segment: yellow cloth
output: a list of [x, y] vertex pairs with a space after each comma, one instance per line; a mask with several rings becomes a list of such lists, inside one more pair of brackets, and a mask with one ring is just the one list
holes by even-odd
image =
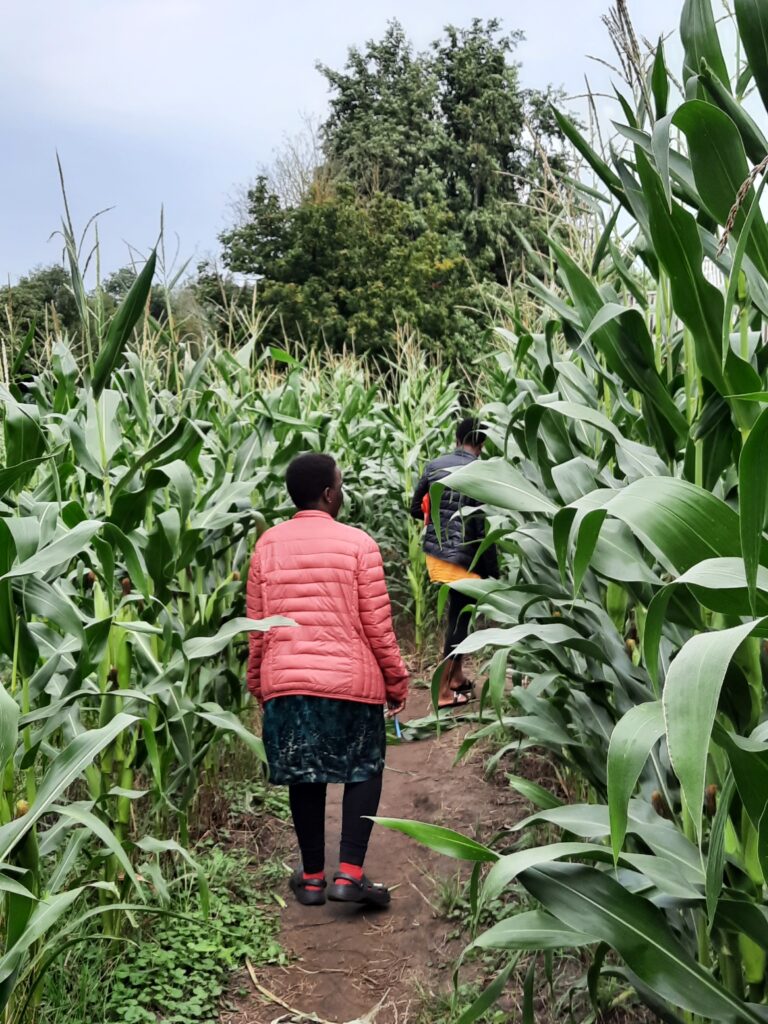
[[430, 555], [425, 554], [428, 573], [432, 583], [449, 584], [460, 580], [471, 579], [482, 579], [479, 575], [468, 570], [462, 566], [447, 562]]

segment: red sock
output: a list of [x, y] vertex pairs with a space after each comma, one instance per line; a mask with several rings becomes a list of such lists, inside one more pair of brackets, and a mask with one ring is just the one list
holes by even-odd
[[[303, 873], [303, 880], [306, 882], [316, 881], [317, 882], [322, 882], [325, 877], [324, 871], [313, 873], [309, 873], [305, 871]], [[310, 885], [312, 884], [306, 886], [307, 890], [312, 891], [317, 891], [321, 889], [322, 885]]]
[[[339, 871], [354, 878], [355, 880], [360, 881], [363, 875], [363, 867], [360, 865], [356, 865], [344, 862], [339, 863]], [[351, 884], [347, 879], [339, 879], [336, 884], [341, 885], [347, 885]]]

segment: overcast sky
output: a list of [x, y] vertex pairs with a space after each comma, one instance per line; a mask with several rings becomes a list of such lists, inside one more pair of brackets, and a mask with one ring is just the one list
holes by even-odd
[[[0, 42], [0, 137], [3, 143], [0, 170], [0, 279], [14, 279], [32, 267], [59, 259], [61, 244], [48, 238], [59, 225], [62, 207], [54, 153], [60, 153], [75, 221], [81, 227], [97, 210], [114, 207], [99, 220], [104, 267], [112, 270], [128, 261], [128, 243], [145, 253], [157, 236], [162, 206], [170, 247], [179, 236], [182, 257], [200, 258], [217, 252], [216, 236], [232, 218], [228, 207], [238, 187], [269, 162], [284, 137], [300, 131], [302, 114], [322, 114], [327, 100], [324, 79], [315, 71], [315, 61], [341, 67], [348, 46], [381, 36], [389, 18], [398, 18], [418, 47], [425, 47], [447, 23], [467, 25], [473, 17], [500, 17], [507, 29], [523, 29], [527, 38], [518, 51], [524, 85], [542, 87], [552, 83], [572, 94], [583, 93], [586, 73], [594, 90], [610, 89], [611, 74], [587, 55], [613, 60], [613, 51], [601, 18], [611, 0], [323, 0], [271, 0], [67, 0], [62, 6], [49, 0], [4, 0]], [[638, 32], [653, 39], [676, 28], [682, 0], [629, 0]], [[671, 62], [679, 76], [679, 47], [672, 43]]]

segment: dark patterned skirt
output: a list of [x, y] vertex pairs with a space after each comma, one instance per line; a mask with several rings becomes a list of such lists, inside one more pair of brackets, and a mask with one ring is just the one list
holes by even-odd
[[352, 783], [364, 781], [383, 771], [386, 745], [386, 732], [383, 706], [330, 698], [290, 695], [273, 698], [265, 703], [263, 715], [263, 739], [272, 783], [278, 785], [309, 782], [328, 783]]

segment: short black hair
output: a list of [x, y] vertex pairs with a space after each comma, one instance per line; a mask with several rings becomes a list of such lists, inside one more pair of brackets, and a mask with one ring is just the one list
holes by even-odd
[[325, 490], [335, 485], [337, 465], [332, 456], [319, 453], [307, 453], [295, 457], [290, 463], [286, 473], [286, 486], [291, 499], [299, 510], [310, 508], [316, 504]]
[[486, 426], [479, 419], [472, 417], [462, 419], [457, 428], [456, 436], [459, 444], [468, 444], [480, 446], [486, 441]]

